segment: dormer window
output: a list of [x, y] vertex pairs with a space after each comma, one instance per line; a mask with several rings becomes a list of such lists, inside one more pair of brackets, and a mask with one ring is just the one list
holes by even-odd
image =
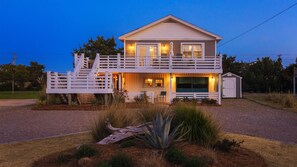
[[181, 52], [184, 58], [199, 58], [203, 59], [204, 57], [204, 43], [181, 43]]

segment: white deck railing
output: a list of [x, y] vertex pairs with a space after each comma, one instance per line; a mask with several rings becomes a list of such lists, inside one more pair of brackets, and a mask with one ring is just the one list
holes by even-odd
[[55, 72], [47, 72], [47, 93], [112, 93], [113, 87], [112, 78], [112, 74], [105, 73], [105, 75], [95, 76], [88, 76], [90, 75], [85, 76], [81, 76], [77, 75], [74, 73], [69, 72], [66, 74], [59, 73]]
[[154, 57], [156, 58], [149, 57], [147, 58], [135, 56], [124, 56], [119, 54], [117, 55], [97, 55], [93, 66], [99, 71], [104, 71], [105, 69], [109, 69], [109, 71], [122, 70], [139, 70], [157, 70], [155, 71], [164, 70], [199, 70], [197, 69], [204, 70], [222, 70], [222, 57], [220, 56], [204, 57], [203, 59], [199, 58], [187, 58], [172, 56], [174, 57]]
[[206, 98], [210, 99], [214, 99], [218, 101], [219, 97], [219, 92], [176, 92], [172, 94], [177, 98], [186, 98], [186, 97], [190, 99], [193, 98], [198, 99], [202, 99]]

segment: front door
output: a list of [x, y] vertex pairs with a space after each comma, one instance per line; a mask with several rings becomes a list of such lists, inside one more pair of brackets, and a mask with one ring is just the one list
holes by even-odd
[[157, 58], [158, 50], [158, 45], [156, 44], [140, 44], [138, 45], [137, 46], [137, 54], [138, 66], [142, 67], [147, 66], [151, 66], [153, 62], [153, 60]]

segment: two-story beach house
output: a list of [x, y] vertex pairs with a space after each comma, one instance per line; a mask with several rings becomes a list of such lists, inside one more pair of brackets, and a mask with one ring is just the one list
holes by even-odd
[[219, 36], [171, 15], [165, 17], [123, 35], [118, 38], [124, 43], [124, 55], [103, 55], [97, 54], [95, 60], [89, 63], [89, 59], [84, 57], [84, 54], [74, 54], [74, 71], [63, 74], [52, 72], [47, 72], [47, 94], [112, 94], [115, 89], [128, 91], [128, 96], [127, 101], [133, 101], [134, 97], [146, 93], [152, 102], [162, 101], [170, 103], [173, 98], [195, 98], [200, 99], [205, 98], [216, 99], [219, 104], [221, 104], [221, 89], [222, 57], [216, 54], [217, 43], [223, 38]]

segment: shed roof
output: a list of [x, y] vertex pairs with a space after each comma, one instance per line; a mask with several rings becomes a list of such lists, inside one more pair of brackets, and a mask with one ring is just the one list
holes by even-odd
[[242, 77], [233, 73], [229, 72], [226, 73], [222, 75], [222, 77], [227, 76], [234, 76], [239, 78], [243, 78]]

